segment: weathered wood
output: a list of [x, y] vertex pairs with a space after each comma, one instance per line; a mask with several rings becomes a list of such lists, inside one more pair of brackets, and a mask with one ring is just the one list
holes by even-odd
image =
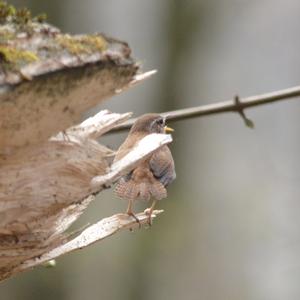
[[0, 159], [15, 152], [18, 148], [45, 142], [48, 138], [80, 121], [83, 113], [101, 102], [105, 99], [118, 93], [135, 82], [139, 66], [131, 56], [131, 50], [126, 42], [120, 41], [99, 33], [87, 35], [71, 35], [63, 33], [57, 28], [44, 22], [43, 18], [32, 18], [29, 10], [18, 10], [3, 2], [0, 7], [0, 134]]
[[[16, 148], [39, 143], [45, 141], [51, 136], [77, 123], [80, 119], [83, 113], [105, 99], [119, 92], [133, 81], [137, 72], [138, 68], [133, 59], [129, 57], [124, 57], [124, 53], [128, 54], [129, 49], [127, 45], [120, 42], [116, 48], [116, 40], [112, 44], [108, 44], [107, 49], [97, 56], [97, 58], [91, 65], [90, 60], [85, 60], [85, 64], [83, 64], [83, 57], [76, 58], [78, 64], [66, 65], [59, 65], [64, 67], [53, 72], [51, 66], [49, 66], [50, 72], [46, 74], [40, 75], [29, 81], [24, 81], [16, 85], [9, 85], [0, 96], [0, 103], [1, 107], [0, 114], [0, 153], [3, 156], [11, 154]], [[55, 59], [52, 63], [57, 63]]]
[[[142, 212], [135, 215], [139, 220], [140, 224], [131, 216], [124, 214], [120, 213], [104, 219], [90, 226], [84, 230], [76, 237], [52, 250], [51, 251], [40, 256], [27, 261], [21, 265], [18, 266], [16, 271], [24, 271], [30, 268], [46, 263], [46, 262], [57, 258], [61, 256], [74, 251], [79, 250], [99, 241], [112, 235], [118, 232], [123, 229], [127, 229], [131, 230], [136, 229], [140, 229], [140, 226], [144, 225], [149, 226], [148, 222], [149, 218], [148, 214], [146, 212]], [[151, 217], [154, 218], [158, 215], [164, 211], [162, 210], [154, 210]], [[86, 199], [88, 203], [91, 199]]]
[[148, 136], [138, 143], [136, 147], [125, 157], [110, 167], [109, 162], [113, 152], [101, 145], [91, 138], [105, 132], [114, 125], [129, 118], [131, 114], [113, 114], [106, 111], [99, 113], [94, 117], [69, 130], [63, 135], [59, 135], [38, 146], [27, 148], [27, 151], [20, 151], [2, 164], [0, 174], [0, 280], [6, 278], [24, 270], [24, 263], [60, 247], [67, 242], [65, 231], [81, 214], [93, 198], [92, 195], [111, 185], [115, 181], [164, 144], [171, 142], [171, 136], [162, 134], [155, 134]]
[[[117, 125], [127, 120], [132, 114], [119, 114], [102, 111], [78, 125], [83, 114], [103, 100], [120, 92], [151, 76], [153, 72], [138, 74], [139, 66], [131, 56], [131, 50], [127, 44], [100, 34], [71, 36], [62, 33], [56, 28], [37, 19], [32, 19], [28, 10], [19, 11], [0, 1], [0, 189], [0, 281], [42, 262], [39, 258], [49, 257], [49, 253], [64, 253], [63, 249], [69, 249], [67, 245], [73, 245], [66, 231], [69, 227], [83, 212], [89, 203], [94, 199], [94, 195], [111, 184], [145, 157], [163, 144], [170, 142], [170, 136], [157, 136], [152, 139], [153, 145], [139, 145], [133, 152], [133, 156], [128, 157], [117, 170], [110, 166], [114, 152], [98, 143], [96, 139]], [[95, 179], [102, 178], [101, 183]]]

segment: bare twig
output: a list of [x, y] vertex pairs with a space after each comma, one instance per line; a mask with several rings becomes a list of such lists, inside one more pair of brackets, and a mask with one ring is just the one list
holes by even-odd
[[[252, 127], [254, 126], [253, 122], [245, 116], [244, 109], [257, 106], [266, 104], [278, 101], [286, 100], [292, 98], [300, 96], [300, 85], [295, 87], [291, 88], [269, 93], [248, 97], [241, 99], [237, 96], [232, 100], [189, 108], [183, 109], [162, 113], [163, 116], [167, 116], [168, 121], [174, 121], [197, 117], [221, 113], [228, 112], [237, 112], [241, 115], [245, 122], [247, 126]], [[136, 119], [131, 119], [126, 122], [113, 128], [109, 133], [126, 130], [130, 128]]]
[[246, 116], [243, 106], [238, 95], [237, 94], [234, 98], [235, 106], [236, 106], [236, 110], [240, 115], [244, 122], [246, 126], [250, 128], [254, 128], [254, 122]]

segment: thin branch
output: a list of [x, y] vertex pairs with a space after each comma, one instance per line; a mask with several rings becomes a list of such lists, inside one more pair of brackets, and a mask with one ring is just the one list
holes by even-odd
[[[222, 113], [227, 112], [238, 112], [243, 118], [247, 126], [251, 127], [254, 125], [252, 121], [245, 116], [244, 109], [248, 108], [262, 105], [278, 101], [286, 100], [292, 98], [300, 96], [300, 85], [295, 87], [291, 88], [269, 93], [248, 97], [240, 99], [236, 95], [233, 100], [232, 100], [189, 108], [166, 112], [161, 115], [166, 116], [169, 121], [174, 121], [198, 117], [209, 115]], [[117, 132], [127, 130], [132, 126], [136, 119], [131, 119], [126, 122], [113, 128], [109, 133]]]

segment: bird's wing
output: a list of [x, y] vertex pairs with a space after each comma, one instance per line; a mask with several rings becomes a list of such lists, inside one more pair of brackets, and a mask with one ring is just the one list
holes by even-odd
[[175, 167], [173, 158], [171, 153], [168, 147], [167, 146], [163, 146], [160, 150], [156, 151], [152, 156], [149, 162], [151, 171], [152, 171], [154, 175], [164, 186], [168, 186], [176, 177]]
[[114, 161], [115, 162], [121, 159], [125, 156], [135, 147], [137, 142], [145, 136], [139, 134], [131, 135], [133, 134], [129, 135], [128, 135], [126, 139], [122, 145], [120, 147], [117, 152], [115, 156]]

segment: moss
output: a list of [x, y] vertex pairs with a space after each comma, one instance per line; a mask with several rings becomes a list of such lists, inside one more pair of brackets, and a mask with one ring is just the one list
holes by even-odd
[[[47, 19], [45, 14], [34, 17], [32, 17], [31, 13], [27, 8], [17, 9], [1, 0], [0, 1], [0, 75], [3, 74], [15, 73], [23, 75], [23, 67], [35, 61], [42, 61], [48, 59], [56, 59], [60, 60], [62, 56], [66, 55], [70, 56], [85, 55], [89, 56], [106, 50], [109, 45], [109, 41], [104, 36], [97, 34], [89, 35], [71, 36], [67, 34], [62, 34], [60, 30], [48, 24], [41, 24]], [[34, 38], [38, 35], [38, 39]]]
[[15, 6], [9, 5], [5, 2], [4, 1], [0, 1], [0, 22], [6, 22], [8, 18], [11, 18], [15, 16], [16, 12]]
[[72, 37], [69, 35], [61, 35], [56, 38], [56, 39], [59, 45], [65, 49], [70, 53], [74, 55], [85, 54], [90, 54], [96, 51], [102, 51], [106, 49], [107, 47], [107, 43], [105, 39], [101, 36], [97, 35], [84, 36], [80, 37]]
[[28, 24], [31, 20], [32, 21], [31, 11], [26, 8], [22, 8], [17, 10], [16, 9], [15, 17], [14, 19], [15, 23], [22, 25]]
[[11, 22], [15, 24], [24, 26], [25, 25], [29, 24], [33, 21], [38, 22], [42, 22], [46, 21], [46, 14], [42, 14], [34, 18], [32, 18], [31, 12], [29, 9], [25, 8], [17, 9], [13, 6], [8, 4], [7, 2], [0, 0], [0, 23], [3, 24], [7, 22]]
[[81, 43], [79, 40], [72, 37], [68, 35], [61, 35], [56, 38], [56, 39], [58, 43], [61, 47], [65, 49], [72, 54], [77, 54], [86, 53], [88, 52], [86, 48]]
[[18, 65], [19, 64], [23, 64], [33, 62], [37, 60], [38, 60], [38, 58], [36, 54], [30, 51], [23, 50], [19, 49], [16, 49], [12, 47], [1, 45], [0, 46], [0, 54], [6, 62]]
[[34, 17], [33, 20], [34, 21], [38, 22], [39, 23], [44, 23], [47, 19], [47, 14], [45, 13], [41, 13], [43, 14], [40, 14]]
[[105, 39], [102, 36], [98, 35], [88, 35], [90, 36], [85, 36], [80, 39], [83, 44], [91, 48], [92, 50], [97, 51], [104, 51], [107, 47], [107, 43]]

